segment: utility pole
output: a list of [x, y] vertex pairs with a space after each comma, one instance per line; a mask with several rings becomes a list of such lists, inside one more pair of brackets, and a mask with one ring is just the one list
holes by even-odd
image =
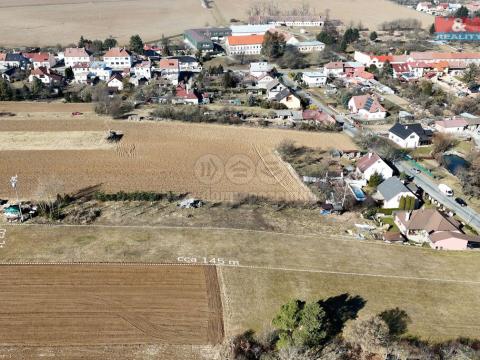
[[11, 177], [10, 182], [12, 187], [15, 191], [18, 205], [20, 213], [20, 219], [22, 223], [24, 219], [21, 207], [21, 203], [20, 203], [18, 194], [17, 185], [16, 187], [18, 180], [18, 175], [14, 175], [16, 176]]

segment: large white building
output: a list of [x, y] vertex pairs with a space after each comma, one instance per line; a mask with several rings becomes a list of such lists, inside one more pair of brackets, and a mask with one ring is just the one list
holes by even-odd
[[232, 36], [239, 36], [260, 35], [264, 35], [268, 30], [273, 29], [276, 27], [274, 25], [266, 24], [262, 24], [260, 25], [231, 25], [230, 28], [232, 32]]
[[261, 54], [262, 47], [264, 36], [262, 35], [249, 35], [247, 36], [231, 36], [227, 37], [226, 44], [226, 50], [228, 55], [257, 55]]
[[413, 124], [404, 124], [396, 123], [389, 131], [389, 139], [395, 143], [399, 146], [406, 149], [414, 149], [420, 146], [430, 144], [431, 140], [431, 132], [425, 130], [421, 125], [417, 123]]
[[106, 52], [103, 58], [108, 67], [117, 70], [122, 70], [127, 68], [131, 68], [133, 61], [132, 56], [129, 51], [124, 48], [112, 48]]
[[81, 63], [89, 63], [93, 61], [93, 56], [84, 48], [67, 48], [64, 53], [64, 58], [65, 66], [68, 67], [72, 67], [76, 64]]

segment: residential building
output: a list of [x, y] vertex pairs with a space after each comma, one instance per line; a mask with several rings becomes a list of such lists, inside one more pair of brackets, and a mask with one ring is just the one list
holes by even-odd
[[256, 86], [261, 89], [267, 89], [268, 85], [273, 83], [271, 82], [275, 80], [271, 75], [267, 74], [263, 74], [265, 75], [262, 75], [256, 79]]
[[6, 68], [10, 68], [14, 67], [22, 69], [27, 69], [30, 63], [29, 59], [25, 57], [22, 53], [8, 53], [4, 54], [0, 54], [0, 67]]
[[293, 94], [292, 94], [288, 88], [286, 88], [276, 94], [273, 100], [285, 105], [288, 109], [300, 109], [301, 107], [301, 102], [300, 98]]
[[437, 249], [454, 250], [464, 250], [468, 248], [469, 244], [480, 242], [479, 237], [469, 236], [462, 233], [460, 229], [460, 223], [456, 220], [442, 213], [435, 209], [428, 209], [422, 208], [422, 209], [411, 211], [400, 211], [395, 213], [394, 220], [400, 231], [408, 240], [419, 243], [427, 243], [433, 248]]
[[262, 35], [247, 35], [243, 36], [231, 36], [227, 37], [226, 44], [226, 50], [228, 55], [258, 55], [261, 53], [264, 36]]
[[64, 53], [64, 57], [65, 67], [72, 67], [72, 69], [75, 64], [82, 63], [89, 63], [93, 61], [94, 59], [92, 55], [84, 48], [66, 48]]
[[274, 25], [266, 24], [263, 24], [259, 25], [231, 25], [230, 27], [232, 34], [230, 35], [235, 36], [241, 36], [262, 35], [262, 36], [269, 30], [275, 28], [275, 26]]
[[108, 79], [107, 86], [108, 88], [115, 89], [119, 91], [122, 91], [124, 87], [122, 74], [121, 75], [117, 73], [113, 75], [112, 76], [109, 80]]
[[425, 130], [420, 123], [406, 124], [404, 125], [397, 122], [393, 127], [389, 129], [389, 139], [395, 143], [402, 148], [409, 149], [414, 149], [420, 146], [429, 145], [431, 142], [432, 132], [429, 130]]
[[272, 65], [265, 61], [261, 62], [254, 62], [250, 63], [249, 68], [249, 73], [254, 76], [258, 78], [263, 75], [268, 73], [273, 69], [273, 65]]
[[174, 57], [170, 57], [170, 59], [177, 59], [178, 61], [179, 71], [182, 72], [193, 72], [198, 73], [202, 71], [202, 67], [200, 63], [196, 57], [190, 56], [178, 56]]
[[344, 63], [342, 62], [330, 62], [326, 64], [325, 64], [324, 68], [326, 72], [327, 75], [339, 76], [344, 74]]
[[83, 84], [87, 84], [89, 79], [90, 68], [90, 64], [89, 62], [86, 62], [82, 63], [76, 63], [71, 67], [74, 75], [74, 82], [76, 83]]
[[103, 59], [107, 66], [114, 70], [122, 70], [127, 68], [131, 68], [133, 63], [133, 58], [130, 52], [124, 48], [115, 47], [110, 49], [104, 54]]
[[460, 118], [451, 118], [453, 119], [448, 119], [437, 121], [435, 123], [435, 127], [438, 132], [455, 135], [464, 135], [467, 128], [469, 124], [466, 119]]
[[309, 40], [311, 41], [301, 41], [294, 45], [298, 50], [298, 51], [302, 53], [306, 53], [319, 52], [324, 50], [325, 48], [325, 44], [319, 41], [313, 40]]
[[275, 79], [266, 85], [267, 94], [267, 98], [270, 100], [273, 99], [276, 95], [285, 89], [286, 89], [286, 86], [281, 83], [276, 79]]
[[390, 177], [381, 183], [377, 188], [379, 198], [383, 200], [383, 208], [390, 209], [398, 209], [402, 198], [406, 199], [408, 196], [414, 199], [416, 206], [417, 199], [415, 195], [408, 189], [398, 177]]
[[56, 62], [55, 56], [53, 54], [49, 53], [31, 53], [29, 54], [25, 54], [26, 57], [29, 58], [32, 64], [34, 69], [42, 67], [48, 69], [55, 66]]
[[197, 105], [199, 104], [199, 97], [194, 91], [189, 89], [188, 85], [186, 85], [182, 83], [183, 84], [179, 84], [176, 88], [176, 103], [190, 104]]
[[142, 79], [143, 78], [149, 80], [152, 78], [152, 72], [151, 70], [152, 66], [151, 61], [147, 60], [139, 63], [134, 66], [133, 69], [134, 74], [138, 79]]
[[57, 86], [62, 84], [64, 80], [64, 78], [59, 74], [46, 67], [40, 67], [32, 70], [29, 76], [29, 82], [33, 82], [35, 78], [40, 80], [43, 84], [48, 85], [52, 85]]
[[391, 178], [393, 175], [393, 169], [381, 159], [379, 155], [371, 152], [366, 155], [362, 157], [357, 161], [356, 168], [356, 172], [361, 175], [365, 180], [369, 181], [371, 176], [376, 173], [380, 175], [385, 180]]
[[317, 71], [313, 72], [303, 72], [302, 75], [302, 80], [304, 83], [310, 87], [318, 87], [323, 86], [326, 84], [327, 80], [327, 76], [324, 71]]
[[353, 96], [350, 100], [348, 104], [349, 111], [357, 117], [361, 119], [370, 120], [377, 120], [384, 119], [387, 113], [385, 108], [380, 104], [376, 98], [370, 95], [362, 95], [360, 96]]
[[312, 125], [317, 125], [332, 126], [336, 125], [336, 121], [332, 116], [325, 112], [321, 110], [304, 110], [302, 113], [302, 117], [303, 121], [308, 123]]
[[178, 74], [180, 70], [179, 67], [179, 63], [178, 59], [172, 58], [162, 58], [159, 63], [159, 67], [160, 71], [164, 74]]
[[96, 78], [99, 80], [107, 82], [111, 78], [112, 74], [112, 70], [105, 62], [97, 61], [93, 61], [88, 68], [88, 78], [92, 80]]

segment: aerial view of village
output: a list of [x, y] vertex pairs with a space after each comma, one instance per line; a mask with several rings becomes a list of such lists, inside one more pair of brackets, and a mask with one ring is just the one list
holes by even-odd
[[0, 359], [323, 360], [480, 360], [480, 1], [358, 0], [0, 0]]

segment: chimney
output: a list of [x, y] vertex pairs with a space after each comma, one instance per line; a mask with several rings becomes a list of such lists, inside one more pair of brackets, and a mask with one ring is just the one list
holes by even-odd
[[408, 222], [410, 220], [411, 216], [411, 211], [408, 211], [406, 214], [405, 220], [406, 219]]
[[371, 158], [372, 157], [372, 153], [370, 151], [368, 154], [368, 158]]

